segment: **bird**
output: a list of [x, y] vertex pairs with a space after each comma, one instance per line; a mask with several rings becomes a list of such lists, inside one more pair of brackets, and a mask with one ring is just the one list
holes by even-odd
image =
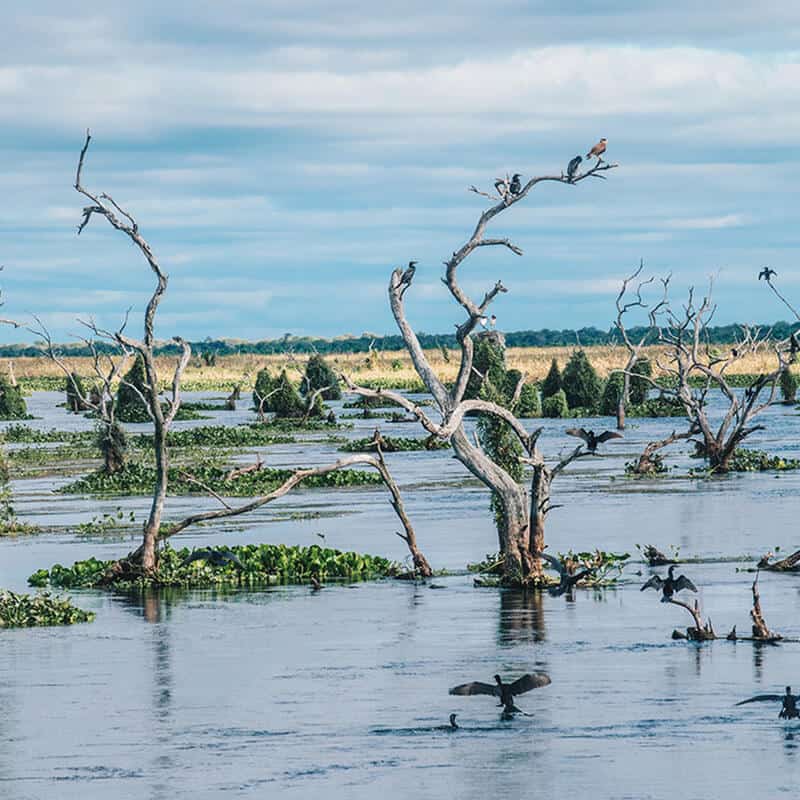
[[417, 261], [410, 261], [407, 267], [401, 275], [398, 285], [398, 287], [401, 287], [400, 297], [402, 297], [406, 289], [410, 286], [416, 271], [416, 267]]
[[512, 176], [512, 180], [509, 188], [510, 194], [515, 195], [519, 195], [521, 191], [521, 180], [520, 182], [521, 175], [516, 173]]
[[549, 554], [544, 552], [534, 554], [544, 559], [559, 573], [560, 581], [558, 585], [549, 587], [548, 591], [551, 596], [560, 596], [571, 590], [581, 580], [593, 574], [594, 570], [590, 569], [586, 569], [574, 574], [570, 574], [565, 566], [560, 560]]
[[319, 580], [315, 575], [310, 575], [311, 591], [314, 592], [318, 592], [324, 587]]
[[496, 685], [480, 682], [474, 682], [458, 685], [449, 690], [450, 695], [476, 695], [480, 694], [498, 697], [500, 701], [498, 705], [503, 707], [503, 714], [524, 713], [514, 704], [514, 696], [525, 693], [533, 689], [542, 687], [551, 683], [550, 677], [543, 672], [536, 672], [532, 674], [526, 674], [509, 684], [504, 683], [499, 675], [494, 676]]
[[457, 729], [460, 727], [459, 726], [456, 722], [456, 720], [457, 714], [453, 713], [452, 712], [449, 716], [450, 729]]
[[606, 138], [601, 138], [598, 143], [595, 144], [587, 154], [586, 157], [588, 159], [593, 157], [597, 157], [599, 162], [602, 155], [606, 150], [607, 140]]
[[758, 276], [758, 280], [765, 279], [769, 283], [772, 277], [773, 276], [777, 276], [777, 272], [766, 265], [761, 271]]
[[580, 438], [586, 443], [588, 452], [595, 453], [599, 444], [614, 438], [624, 438], [619, 432], [605, 431], [597, 436], [593, 431], [582, 428], [572, 428], [565, 431], [566, 434]]
[[572, 182], [579, 166], [583, 160], [582, 156], [577, 155], [569, 161], [567, 168], [567, 176], [570, 183]]
[[800, 712], [797, 707], [797, 703], [800, 697], [791, 693], [791, 686], [787, 686], [784, 695], [774, 694], [765, 694], [756, 696], [736, 703], [737, 706], [749, 703], [761, 701], [781, 701], [782, 706], [778, 716], [782, 719], [794, 719], [800, 717]]
[[181, 566], [185, 566], [193, 562], [200, 560], [204, 560], [217, 567], [222, 567], [228, 563], [232, 563], [238, 568], [244, 570], [244, 565], [235, 553], [227, 548], [218, 550], [210, 548], [203, 548], [194, 551], [181, 562]]
[[684, 589], [688, 589], [696, 593], [698, 588], [685, 575], [681, 575], [675, 578], [673, 573], [676, 567], [673, 563], [668, 569], [668, 577], [664, 579], [657, 575], [653, 575], [641, 588], [640, 591], [650, 588], [662, 591], [662, 602], [668, 602], [675, 593]]

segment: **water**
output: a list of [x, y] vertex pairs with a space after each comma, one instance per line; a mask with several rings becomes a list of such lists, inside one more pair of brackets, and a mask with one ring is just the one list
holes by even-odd
[[[777, 704], [732, 705], [740, 699], [795, 683], [800, 643], [766, 646], [720, 641], [701, 645], [670, 640], [671, 630], [691, 622], [683, 609], [659, 603], [655, 592], [638, 592], [650, 569], [635, 563], [615, 590], [576, 592], [575, 600], [473, 587], [471, 575], [435, 579], [440, 588], [389, 581], [328, 588], [314, 595], [304, 586], [264, 591], [163, 593], [140, 600], [90, 591], [73, 592], [77, 604], [98, 612], [92, 625], [3, 632], [0, 653], [0, 796], [16, 799], [122, 797], [177, 798], [257, 797], [396, 798], [488, 797], [665, 798], [677, 791], [689, 798], [795, 796], [800, 770], [800, 723], [779, 721]], [[678, 427], [680, 420], [634, 421], [624, 440], [606, 445], [603, 456], [579, 461], [554, 483], [554, 502], [566, 504], [549, 518], [550, 549], [602, 548], [636, 553], [634, 544], [679, 545], [682, 557], [759, 556], [777, 544], [787, 553], [800, 547], [795, 526], [800, 475], [746, 475], [717, 480], [628, 481], [621, 471], [645, 441]], [[329, 545], [405, 557], [396, 520], [381, 489], [299, 492], [220, 529], [197, 529], [179, 537], [178, 545], [255, 542], [313, 543], [320, 531]], [[497, 548], [484, 492], [446, 452], [387, 455], [423, 547], [434, 566], [457, 570]], [[130, 541], [88, 541], [64, 532], [1, 542], [0, 585], [19, 590], [34, 569], [93, 555], [111, 557], [128, 552]], [[749, 631], [752, 574], [738, 571], [747, 564], [713, 563], [681, 566], [697, 584], [702, 607], [721, 634], [736, 624], [741, 635]], [[18, 510], [27, 519], [65, 527], [121, 505], [143, 516], [148, 498], [90, 500], [48, 493], [57, 478], [15, 482]], [[489, 680], [496, 671], [509, 678], [534, 669], [547, 671], [554, 683], [519, 698], [518, 705], [533, 716], [502, 721], [491, 697], [450, 697], [448, 687], [469, 680]], [[759, 582], [766, 622], [786, 636], [800, 637], [800, 577], [765, 574]], [[767, 428], [750, 445], [796, 455], [800, 416], [780, 406], [765, 414]], [[291, 466], [329, 461], [338, 451], [319, 434], [316, 442], [259, 449], [268, 464]], [[57, 394], [37, 393], [29, 404], [43, 428], [90, 425], [55, 408]], [[564, 421], [544, 421], [546, 453], [567, 452], [576, 442], [563, 435]], [[172, 517], [213, 501], [171, 497], [167, 511]], [[414, 425], [380, 425], [384, 434], [419, 435]], [[367, 436], [376, 421], [358, 420], [346, 436]], [[458, 712], [459, 731], [443, 729], [451, 712]], [[297, 520], [291, 514], [337, 513]], [[250, 418], [243, 402], [236, 421]], [[609, 421], [582, 420], [586, 428]]]

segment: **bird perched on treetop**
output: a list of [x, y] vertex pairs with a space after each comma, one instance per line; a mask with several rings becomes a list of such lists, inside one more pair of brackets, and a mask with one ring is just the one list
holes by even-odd
[[512, 176], [512, 180], [509, 188], [511, 195], [518, 195], [521, 190], [521, 180], [520, 182], [521, 175], [516, 173]]
[[597, 436], [593, 431], [582, 428], [577, 429], [573, 428], [565, 431], [566, 434], [580, 438], [586, 442], [587, 450], [591, 453], [595, 453], [599, 444], [614, 438], [623, 438], [622, 434], [610, 431], [605, 431]]
[[510, 684], [504, 684], [499, 674], [494, 676], [497, 685], [480, 682], [474, 682], [458, 685], [449, 690], [450, 695], [489, 695], [498, 697], [500, 701], [499, 705], [504, 706], [503, 714], [524, 713], [514, 705], [514, 696], [525, 693], [533, 689], [542, 687], [551, 683], [550, 677], [543, 672], [536, 672], [532, 674], [526, 674]]
[[777, 272], [766, 265], [761, 271], [758, 276], [758, 280], [765, 279], [769, 282], [773, 276], [777, 276]]
[[764, 701], [782, 701], [782, 706], [779, 714], [779, 718], [786, 719], [794, 719], [800, 717], [800, 712], [797, 708], [797, 704], [799, 697], [791, 693], [791, 686], [787, 686], [784, 695], [772, 694], [759, 695], [740, 702], [736, 704], [737, 706], [753, 702]]
[[668, 577], [664, 579], [657, 575], [653, 575], [641, 588], [640, 591], [650, 588], [662, 591], [662, 602], [666, 602], [670, 600], [675, 593], [684, 589], [688, 589], [696, 593], [697, 589], [693, 583], [685, 575], [681, 575], [677, 578], [674, 577], [675, 564], [668, 568]]
[[567, 167], [567, 175], [569, 182], [572, 182], [579, 166], [583, 160], [582, 156], [578, 155], [571, 159]]
[[410, 261], [407, 267], [401, 275], [398, 285], [398, 287], [401, 287], [400, 297], [402, 297], [406, 289], [410, 286], [416, 271], [416, 267], [417, 261]]
[[595, 144], [587, 154], [586, 157], [588, 159], [592, 157], [597, 157], [600, 161], [602, 154], [606, 151], [607, 139], [605, 138], [601, 138], [598, 143]]

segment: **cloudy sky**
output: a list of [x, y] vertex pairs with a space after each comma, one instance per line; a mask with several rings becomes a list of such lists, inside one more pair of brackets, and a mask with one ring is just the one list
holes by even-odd
[[[85, 127], [95, 135], [83, 180], [132, 210], [172, 280], [157, 329], [160, 336], [270, 338], [286, 333], [319, 335], [394, 331], [384, 292], [391, 268], [412, 258], [421, 261], [408, 309], [415, 328], [449, 332], [458, 312], [440, 282], [443, 259], [464, 241], [482, 207], [482, 199], [465, 191], [471, 183], [486, 187], [506, 172], [556, 173], [603, 135], [609, 139], [608, 157], [621, 165], [604, 181], [540, 185], [526, 201], [499, 219], [491, 233], [512, 237], [526, 253], [480, 252], [463, 266], [463, 283], [477, 295], [499, 278], [511, 289], [494, 307], [504, 330], [609, 325], [617, 281], [642, 258], [654, 273], [673, 272], [676, 290], [717, 275], [718, 321], [769, 321], [788, 316], [754, 277], [762, 264], [772, 264], [789, 296], [800, 299], [800, 272], [795, 265], [800, 213], [793, 198], [800, 174], [800, 4], [789, 0], [725, 0], [654, 2], [607, 0], [337, 3], [296, 0], [228, 0], [224, 3], [37, 0], [17, 7], [0, 30], [1, 258], [7, 315], [40, 314], [60, 340], [79, 330], [73, 319], [84, 314], [112, 326], [128, 306], [143, 309], [153, 278], [133, 247], [98, 218], [79, 238], [74, 234], [83, 203], [71, 186]], [[4, 342], [31, 338], [2, 330]]]

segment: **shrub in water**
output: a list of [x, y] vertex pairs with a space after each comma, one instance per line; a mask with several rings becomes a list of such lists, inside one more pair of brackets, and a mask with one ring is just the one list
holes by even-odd
[[28, 417], [26, 405], [18, 386], [13, 385], [8, 378], [4, 376], [0, 376], [0, 419], [24, 419]]
[[82, 399], [86, 394], [82, 380], [78, 374], [74, 372], [66, 380], [65, 393], [66, 391], [66, 404], [67, 408], [70, 412], [77, 413], [84, 411], [87, 407]]
[[314, 354], [309, 359], [306, 366], [305, 379], [302, 384], [304, 395], [324, 387], [328, 387], [320, 396], [325, 400], [340, 400], [342, 393], [338, 379], [333, 370], [319, 354]]
[[[270, 374], [267, 368], [263, 368], [257, 374], [253, 394], [253, 405], [254, 409], [258, 410], [262, 399], [267, 397], [271, 391], [275, 388], [276, 381]], [[263, 411], [267, 412], [270, 401], [270, 398], [264, 401]]]
[[542, 398], [551, 397], [562, 389], [562, 377], [555, 357], [551, 363], [550, 368], [542, 384]]
[[796, 400], [796, 394], [798, 387], [798, 377], [792, 372], [790, 368], [788, 368], [781, 374], [780, 387], [784, 402], [788, 404], [794, 403]]
[[560, 390], [553, 395], [545, 398], [542, 404], [542, 416], [549, 418], [563, 418], [569, 416], [569, 407], [564, 390]]
[[144, 362], [141, 355], [137, 355], [133, 365], [123, 378], [117, 391], [116, 400], [116, 416], [119, 421], [128, 423], [147, 422], [151, 419], [139, 392], [142, 396], [147, 397], [145, 386], [147, 382], [146, 378]]
[[601, 382], [596, 372], [592, 366], [583, 350], [576, 350], [572, 355], [564, 370], [562, 377], [562, 385], [569, 408], [592, 408], [597, 406], [601, 398]]
[[647, 399], [650, 387], [650, 383], [643, 378], [636, 376], [645, 376], [650, 377], [652, 374], [652, 364], [649, 359], [645, 358], [637, 361], [630, 372], [634, 373], [631, 377], [629, 391], [629, 397], [631, 404], [638, 405], [644, 403]]

